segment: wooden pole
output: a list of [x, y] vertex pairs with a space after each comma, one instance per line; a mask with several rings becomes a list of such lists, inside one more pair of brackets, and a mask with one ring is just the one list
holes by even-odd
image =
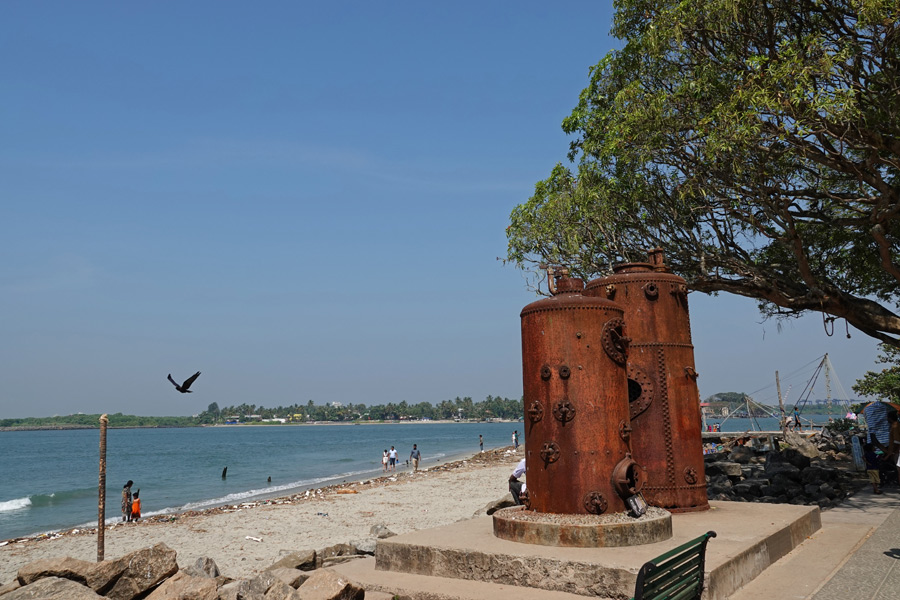
[[105, 507], [106, 485], [106, 445], [108, 418], [107, 414], [103, 414], [100, 418], [99, 468], [98, 498], [98, 515], [97, 562], [102, 562], [104, 559], [105, 545]]

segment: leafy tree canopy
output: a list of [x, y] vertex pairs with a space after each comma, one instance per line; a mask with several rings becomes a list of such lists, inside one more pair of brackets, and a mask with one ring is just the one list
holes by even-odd
[[882, 344], [880, 348], [882, 352], [877, 359], [876, 363], [890, 365], [878, 372], [869, 371], [851, 387], [859, 395], [885, 399], [895, 403], [900, 403], [900, 349]]
[[612, 33], [625, 43], [591, 69], [589, 83], [562, 129], [573, 137], [569, 154], [572, 168], [558, 164], [526, 203], [514, 208], [508, 230], [508, 260], [526, 270], [541, 261], [565, 265], [577, 276], [592, 277], [620, 262], [643, 261], [649, 248], [664, 247], [669, 265], [694, 290], [709, 293], [724, 291], [757, 299], [764, 315], [790, 317], [813, 309], [829, 319], [841, 318], [868, 335], [900, 347], [900, 319], [898, 315], [900, 214], [900, 2], [889, 0], [618, 0]]
[[712, 402], [745, 403], [746, 394], [734, 392], [722, 392], [709, 396], [704, 402]]

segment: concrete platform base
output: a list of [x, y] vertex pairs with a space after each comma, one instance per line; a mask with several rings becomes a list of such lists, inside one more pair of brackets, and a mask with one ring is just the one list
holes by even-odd
[[522, 505], [498, 510], [493, 514], [493, 532], [496, 537], [511, 541], [532, 544], [588, 548], [593, 547], [624, 547], [665, 541], [672, 537], [671, 513], [655, 507], [648, 507], [646, 513], [637, 519], [623, 514], [599, 515], [559, 515], [527, 511]]
[[[712, 502], [710, 511], [672, 515], [673, 537], [665, 542], [620, 548], [575, 548], [531, 545], [499, 539], [493, 536], [491, 517], [477, 518], [438, 528], [419, 531], [378, 541], [375, 561], [359, 561], [338, 565], [335, 569], [371, 589], [425, 599], [523, 598], [523, 587], [574, 595], [611, 599], [628, 599], [633, 595], [637, 572], [643, 563], [709, 530], [717, 531], [717, 537], [709, 542], [706, 563], [706, 600], [724, 600], [733, 592], [746, 584], [820, 528], [820, 513], [817, 507], [726, 502]], [[463, 581], [482, 584], [477, 596], [463, 594]], [[408, 578], [416, 581], [408, 589], [401, 586]]]

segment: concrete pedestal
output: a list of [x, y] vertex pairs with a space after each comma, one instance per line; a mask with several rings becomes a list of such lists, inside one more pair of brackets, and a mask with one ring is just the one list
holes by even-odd
[[631, 546], [665, 541], [672, 537], [671, 513], [659, 508], [648, 507], [647, 512], [638, 519], [624, 514], [598, 515], [559, 515], [533, 512], [519, 506], [498, 510], [493, 515], [493, 531], [495, 536], [507, 540], [524, 543], [557, 546], [590, 548]]
[[706, 600], [721, 600], [750, 581], [821, 527], [818, 507], [727, 502], [712, 502], [710, 511], [672, 515], [673, 536], [668, 541], [622, 548], [576, 548], [533, 545], [499, 539], [493, 535], [491, 517], [483, 517], [381, 540], [377, 544], [375, 561], [359, 561], [337, 565], [335, 569], [370, 589], [406, 595], [412, 598], [473, 598], [447, 586], [447, 581], [460, 580], [479, 582], [460, 587], [481, 589], [477, 594], [497, 600], [520, 597], [524, 590], [515, 593], [516, 586], [598, 598], [627, 599], [633, 595], [637, 572], [642, 564], [671, 549], [710, 530], [717, 531], [717, 537], [709, 542], [706, 561]]

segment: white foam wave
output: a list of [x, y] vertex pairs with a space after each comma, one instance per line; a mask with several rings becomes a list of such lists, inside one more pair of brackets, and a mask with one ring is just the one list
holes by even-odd
[[256, 498], [271, 498], [285, 492], [297, 492], [302, 490], [316, 487], [320, 484], [376, 472], [373, 468], [364, 470], [347, 472], [340, 474], [298, 481], [286, 484], [270, 486], [233, 493], [222, 497], [202, 500], [188, 503], [180, 507], [174, 508], [168, 508], [158, 511], [144, 513], [143, 517], [164, 514], [170, 514], [238, 503]]
[[32, 504], [32, 503], [29, 497], [24, 497], [26, 498], [22, 498], [1, 502], [0, 503], [0, 512], [7, 512], [16, 510], [20, 510], [26, 508]]

